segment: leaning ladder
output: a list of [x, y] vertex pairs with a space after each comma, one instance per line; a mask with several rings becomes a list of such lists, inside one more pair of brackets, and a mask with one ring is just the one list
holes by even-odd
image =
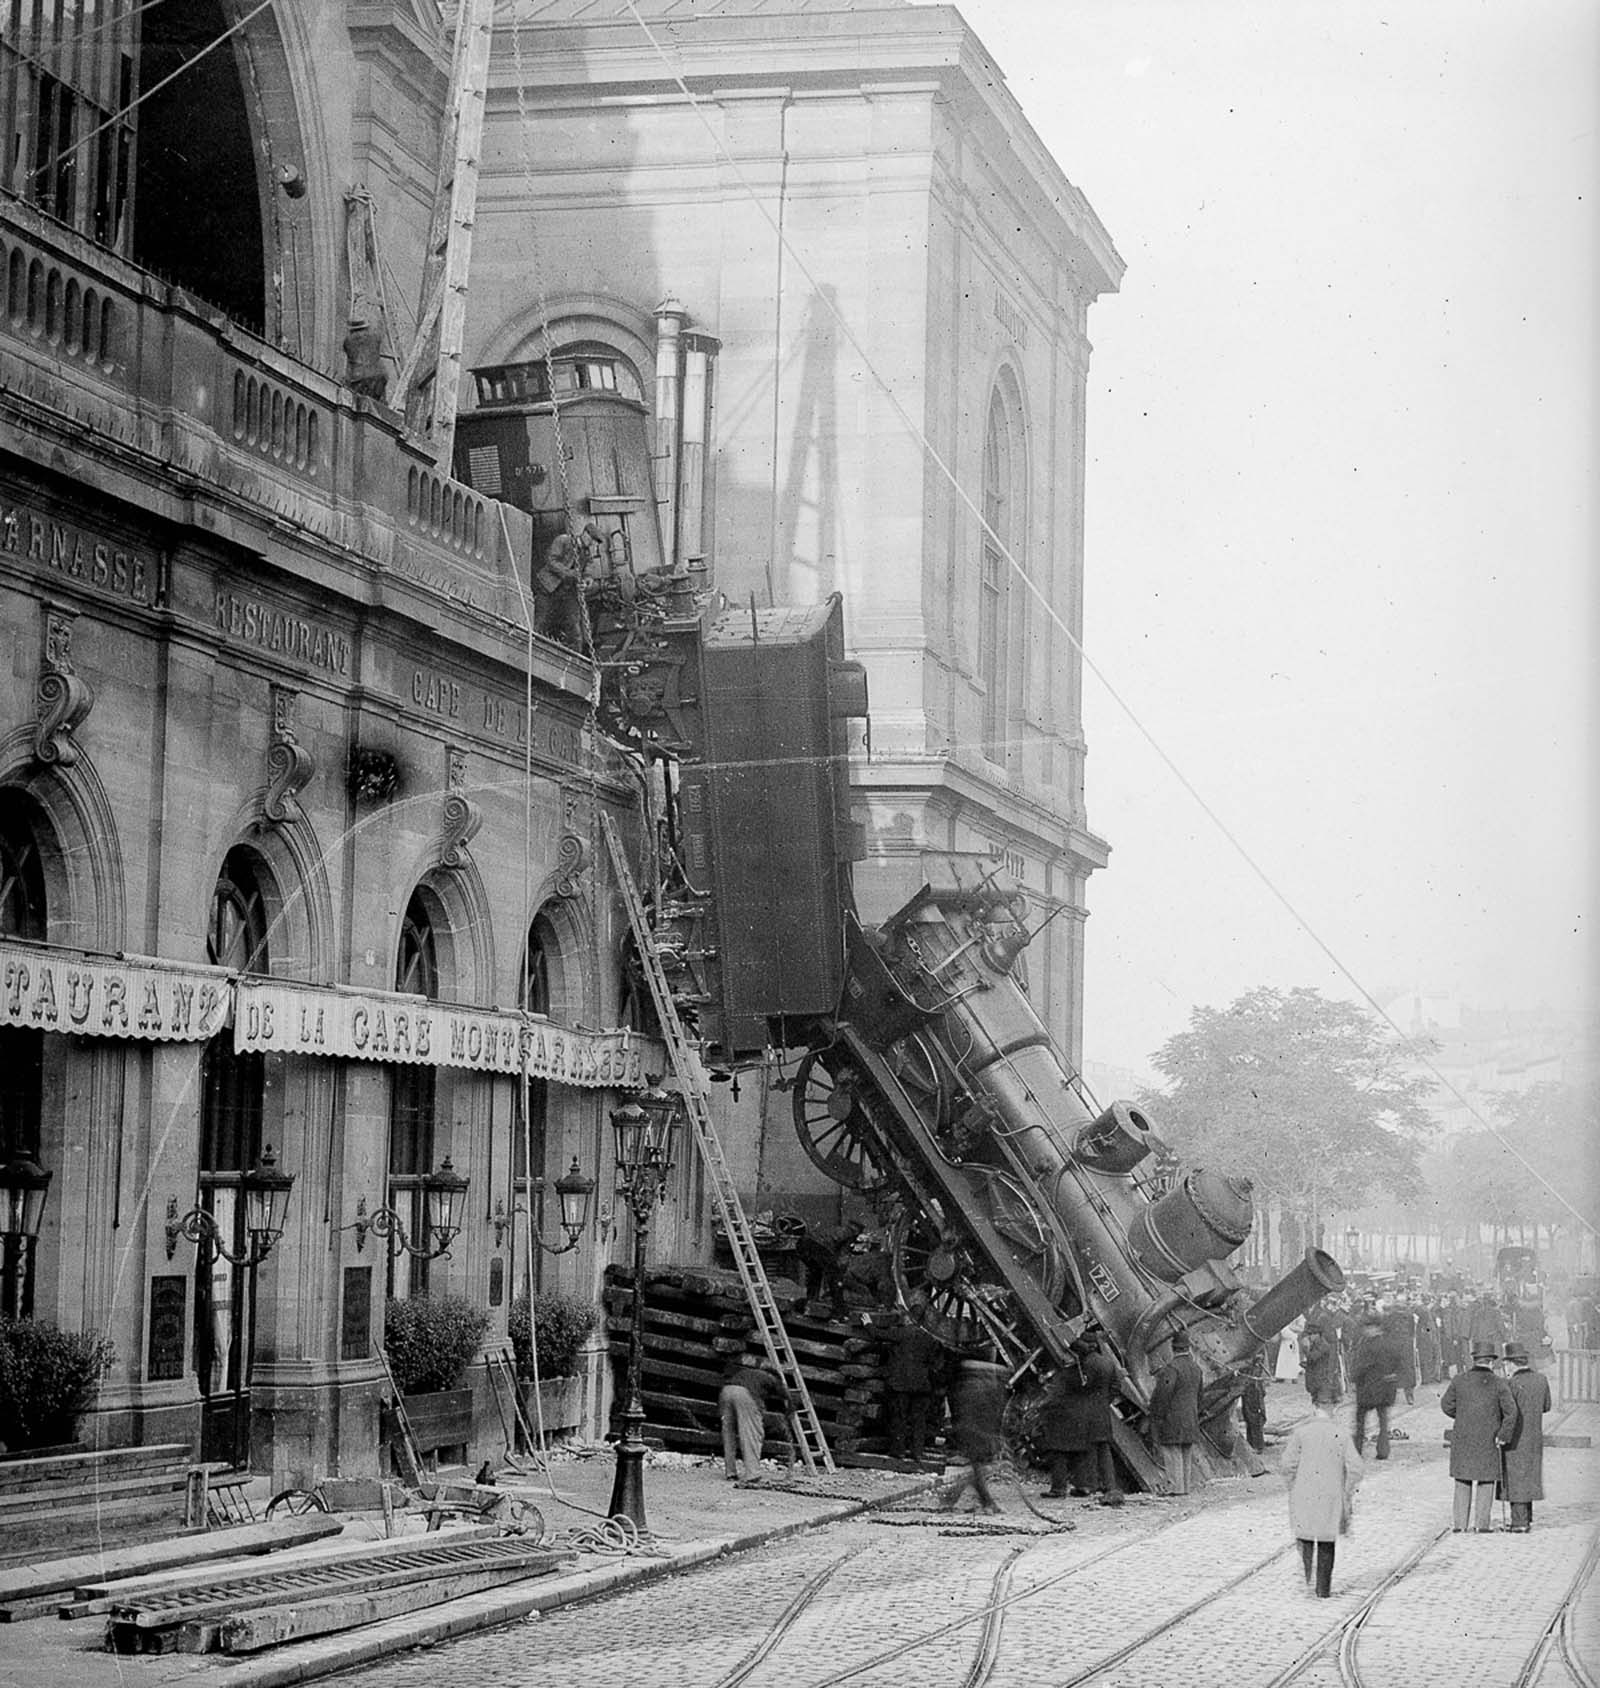
[[676, 1008], [645, 909], [611, 817], [602, 810], [600, 822], [677, 1082], [687, 1107], [695, 1139], [746, 1296], [762, 1338], [764, 1349], [797, 1406], [793, 1415], [801, 1457], [808, 1471], [835, 1469], [813, 1401], [781, 1317], [711, 1117], [704, 1086]]

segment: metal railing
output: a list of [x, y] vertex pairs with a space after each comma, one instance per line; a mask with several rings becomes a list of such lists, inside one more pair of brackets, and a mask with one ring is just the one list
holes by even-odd
[[1558, 1348], [1555, 1352], [1557, 1366], [1556, 1389], [1556, 1405], [1563, 1405], [1573, 1402], [1600, 1402], [1600, 1350]]

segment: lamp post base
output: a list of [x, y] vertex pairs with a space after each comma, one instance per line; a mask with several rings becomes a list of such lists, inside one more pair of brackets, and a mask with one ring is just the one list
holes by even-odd
[[627, 1517], [641, 1534], [647, 1530], [644, 1495], [643, 1470], [647, 1448], [640, 1434], [645, 1416], [641, 1405], [635, 1397], [620, 1415], [622, 1434], [616, 1449], [616, 1473], [607, 1515]]

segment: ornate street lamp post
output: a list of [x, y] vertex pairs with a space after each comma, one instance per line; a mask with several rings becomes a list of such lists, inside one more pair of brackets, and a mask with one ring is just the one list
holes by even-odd
[[654, 1081], [648, 1090], [611, 1114], [621, 1194], [629, 1206], [633, 1223], [632, 1301], [626, 1403], [620, 1415], [621, 1435], [617, 1444], [617, 1468], [608, 1514], [627, 1516], [640, 1532], [646, 1529], [642, 1465], [647, 1451], [641, 1434], [645, 1416], [642, 1401], [642, 1331], [644, 1266], [651, 1213], [663, 1196], [666, 1180], [673, 1168], [673, 1151], [681, 1100], [662, 1091]]

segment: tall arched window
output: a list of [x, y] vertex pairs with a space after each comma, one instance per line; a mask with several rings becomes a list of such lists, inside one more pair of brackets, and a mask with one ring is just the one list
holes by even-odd
[[[437, 1069], [424, 1063], [404, 1063], [392, 1068], [388, 1168], [387, 1204], [401, 1215], [408, 1239], [420, 1244], [426, 1232], [424, 1177], [432, 1170], [437, 1100]], [[395, 990], [436, 1000], [439, 993], [438, 951], [432, 916], [422, 893], [413, 891], [402, 922], [396, 969]], [[427, 1294], [429, 1261], [419, 1255], [390, 1253], [388, 1269], [388, 1292], [393, 1298]]]
[[[549, 919], [540, 914], [529, 928], [520, 1006], [529, 1013], [549, 1015], [551, 1007], [551, 966], [558, 949], [558, 940]], [[531, 1079], [526, 1084], [527, 1111], [526, 1128], [521, 1118], [516, 1119], [512, 1152], [513, 1175], [519, 1190], [525, 1188], [530, 1151], [536, 1175], [543, 1168], [549, 1097], [547, 1080]]]
[[[47, 936], [45, 879], [34, 820], [20, 794], [9, 790], [0, 796], [0, 937], [41, 941]], [[43, 1063], [43, 1032], [33, 1027], [0, 1026], [0, 1162], [24, 1153], [36, 1157], [39, 1153]], [[33, 1309], [34, 1256], [38, 1243], [9, 1238], [0, 1257], [0, 1311], [9, 1316], [29, 1317]]]
[[1012, 593], [1010, 557], [1020, 562], [1026, 539], [1026, 468], [1020, 393], [1009, 371], [1003, 371], [991, 395], [983, 451], [982, 509], [986, 530], [980, 534], [978, 629], [978, 679], [983, 689], [982, 730], [984, 753], [989, 760], [1003, 764], [1007, 759], [1010, 717], [1024, 687], [1019, 664], [1025, 660], [1026, 640], [1012, 625], [1014, 598], [1020, 607], [1016, 620], [1024, 619], [1020, 595]]
[[[259, 1052], [235, 1052], [231, 1028], [216, 1035], [201, 1053], [199, 1205], [211, 1214], [230, 1250], [242, 1255], [247, 1245], [240, 1178], [261, 1154], [267, 1056]], [[202, 1458], [237, 1463], [244, 1457], [247, 1433], [249, 1271], [202, 1245], [196, 1255], [195, 1365], [202, 1397]], [[269, 971], [268, 871], [253, 851], [237, 846], [228, 853], [214, 889], [206, 946], [207, 961], [236, 973], [262, 975]]]

